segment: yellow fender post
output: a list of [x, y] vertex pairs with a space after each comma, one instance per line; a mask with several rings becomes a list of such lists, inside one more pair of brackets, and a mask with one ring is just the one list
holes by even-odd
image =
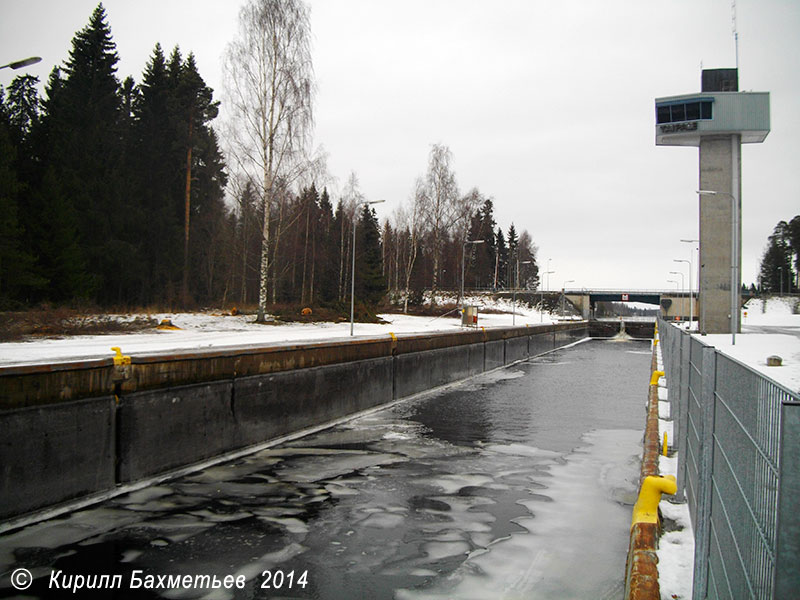
[[634, 506], [632, 521], [632, 526], [638, 523], [658, 523], [658, 504], [660, 503], [662, 492], [673, 496], [677, 491], [676, 477], [672, 475], [665, 476], [646, 476], [641, 487], [637, 501]]
[[120, 347], [111, 347], [111, 350], [115, 352], [115, 356], [113, 358], [114, 365], [118, 366], [129, 365], [131, 364], [131, 357], [129, 356], [123, 355]]
[[130, 379], [132, 366], [131, 357], [123, 354], [120, 348], [115, 346], [110, 349], [116, 353], [113, 357], [113, 367], [112, 380], [115, 385], [114, 393], [117, 403], [119, 402], [119, 385], [126, 380]]
[[665, 376], [665, 375], [664, 371], [661, 371], [657, 370], [653, 372], [651, 376], [650, 385], [658, 385], [658, 382], [659, 378]]

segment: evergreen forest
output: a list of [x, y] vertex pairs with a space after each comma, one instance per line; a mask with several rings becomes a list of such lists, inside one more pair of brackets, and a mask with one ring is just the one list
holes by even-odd
[[193, 54], [177, 46], [168, 52], [156, 43], [138, 81], [117, 76], [118, 54], [107, 12], [100, 3], [74, 38], [66, 60], [51, 72], [46, 82], [22, 73], [0, 92], [0, 310], [16, 310], [46, 304], [125, 310], [154, 307], [165, 311], [208, 307], [250, 307], [259, 302], [260, 280], [269, 277], [269, 302], [313, 306], [340, 306], [349, 301], [355, 238], [356, 301], [372, 307], [391, 300], [406, 307], [420, 301], [424, 290], [459, 290], [463, 278], [467, 289], [516, 287], [536, 289], [539, 279], [535, 245], [527, 231], [500, 227], [494, 219], [494, 200], [475, 189], [461, 195], [452, 170], [452, 155], [446, 145], [431, 146], [428, 172], [420, 176], [407, 202], [381, 223], [359, 190], [357, 175], [351, 174], [341, 193], [333, 198], [324, 184], [336, 179], [317, 167], [292, 180], [279, 177], [270, 182], [268, 201], [258, 180], [232, 167], [216, 122], [222, 105], [203, 79]]
[[800, 214], [787, 221], [780, 221], [775, 227], [770, 235], [760, 263], [759, 280], [757, 290], [762, 293], [775, 294], [798, 293], [798, 273], [800, 273]]

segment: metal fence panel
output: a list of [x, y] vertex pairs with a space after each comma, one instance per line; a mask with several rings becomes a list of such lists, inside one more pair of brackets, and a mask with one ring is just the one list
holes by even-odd
[[686, 408], [686, 415], [684, 421], [686, 425], [684, 430], [686, 438], [685, 481], [687, 500], [689, 504], [690, 515], [693, 523], [697, 523], [698, 484], [701, 458], [702, 420], [703, 360], [703, 344], [693, 337], [687, 336], [688, 340], [689, 351], [688, 366], [688, 391], [685, 404]]
[[711, 530], [716, 542], [712, 547], [724, 552], [727, 559], [725, 569], [713, 577], [718, 581], [725, 577], [729, 588], [749, 598], [770, 598], [772, 593], [772, 574], [774, 570], [775, 520], [777, 503], [778, 449], [780, 433], [780, 406], [761, 375], [743, 367], [726, 356], [717, 354], [717, 388], [715, 396], [714, 455], [712, 471]]
[[[750, 368], [708, 347], [700, 338], [687, 336], [662, 321], [660, 328], [665, 341], [662, 351], [666, 372], [681, 375], [680, 403], [686, 412], [686, 425], [680, 434], [685, 440], [675, 440], [686, 455], [684, 485], [696, 539], [695, 580], [694, 598], [786, 598], [800, 587], [800, 569], [797, 562], [800, 549], [800, 515], [796, 499], [800, 491], [800, 397]], [[676, 337], [682, 342], [674, 346]]]
[[797, 560], [800, 555], [800, 512], [797, 499], [800, 495], [800, 406], [795, 399], [785, 398], [782, 404], [782, 413], [781, 417], [782, 435], [780, 453], [779, 500], [776, 563], [775, 598], [789, 598], [797, 594], [800, 589], [800, 567]]

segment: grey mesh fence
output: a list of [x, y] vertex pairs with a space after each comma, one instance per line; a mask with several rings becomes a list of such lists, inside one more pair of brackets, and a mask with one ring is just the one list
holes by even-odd
[[678, 481], [685, 494], [695, 535], [694, 599], [780, 599], [800, 596], [800, 512], [797, 500], [800, 489], [800, 395], [704, 343], [702, 339], [661, 321], [659, 327], [676, 441], [679, 450]]

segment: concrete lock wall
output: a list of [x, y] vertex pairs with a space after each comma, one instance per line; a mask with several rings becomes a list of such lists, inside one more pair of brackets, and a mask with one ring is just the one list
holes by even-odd
[[113, 487], [115, 483], [115, 401], [112, 396], [10, 411], [0, 413], [0, 471], [0, 518], [5, 518], [30, 511]]
[[0, 368], [0, 487], [0, 519], [5, 520], [161, 474], [325, 423], [558, 348], [588, 336], [587, 322], [566, 324], [395, 337], [390, 340], [344, 340], [279, 347], [236, 348], [134, 357], [129, 371], [121, 374], [109, 359], [51, 366]]

